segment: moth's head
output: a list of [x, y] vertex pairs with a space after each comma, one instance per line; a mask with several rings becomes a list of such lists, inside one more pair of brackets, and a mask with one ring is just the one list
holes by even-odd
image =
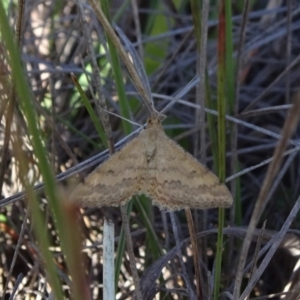
[[155, 111], [153, 111], [149, 118], [147, 120], [146, 130], [147, 129], [151, 128], [156, 129], [161, 129], [163, 128], [161, 124], [162, 122], [166, 117], [165, 115], [159, 112]]
[[148, 118], [147, 122], [146, 129], [162, 129], [161, 120], [159, 118], [155, 118], [151, 117], [152, 118]]

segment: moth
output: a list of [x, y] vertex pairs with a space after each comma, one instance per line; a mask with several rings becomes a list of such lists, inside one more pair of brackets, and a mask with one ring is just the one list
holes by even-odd
[[188, 208], [197, 209], [205, 209], [231, 206], [233, 201], [232, 195], [226, 186], [220, 182], [219, 178], [165, 134], [159, 118], [149, 118], [145, 129], [128, 143], [118, 152], [113, 155], [85, 178], [84, 182], [79, 184], [72, 193], [71, 199], [80, 205], [86, 207], [117, 206], [126, 204], [133, 196], [143, 194], [152, 199], [153, 203], [162, 209], [175, 210]]

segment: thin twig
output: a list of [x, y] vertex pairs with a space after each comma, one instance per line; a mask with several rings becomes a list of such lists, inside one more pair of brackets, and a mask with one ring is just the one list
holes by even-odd
[[[247, 168], [233, 175], [228, 177], [225, 181], [226, 182], [230, 182], [230, 181], [243, 175], [249, 173], [254, 170], [261, 167], [266, 165], [270, 163], [274, 160], [274, 156], [271, 157], [253, 166]], [[284, 152], [281, 157], [285, 157], [287, 155], [293, 154], [300, 151], [300, 147], [296, 147], [294, 148]]]
[[[291, 26], [293, 20], [292, 7], [293, 6], [292, 1], [287, 1], [287, 22], [286, 26], [287, 30], [286, 41], [286, 64], [287, 66], [290, 62], [291, 58], [291, 53], [292, 47], [291, 43], [292, 39], [291, 40], [292, 35]], [[286, 76], [285, 91], [285, 101], [288, 105], [290, 102], [290, 97], [291, 83], [290, 72], [288, 71]]]
[[265, 220], [260, 231], [260, 232], [255, 249], [254, 254], [252, 261], [252, 265], [249, 277], [249, 282], [252, 278], [253, 274], [257, 269], [257, 264], [259, 257], [259, 253], [261, 246], [261, 245], [263, 241], [263, 237], [265, 230], [267, 221]]
[[21, 247], [23, 242], [26, 225], [28, 217], [28, 209], [27, 209], [22, 223], [21, 230], [19, 234], [18, 240], [14, 253], [13, 258], [10, 264], [10, 268], [8, 273], [6, 277], [6, 282], [3, 291], [2, 298], [0, 299], [4, 300], [6, 296], [6, 291], [10, 281], [12, 273], [16, 263], [17, 258], [19, 254], [19, 251]]
[[178, 255], [182, 270], [182, 275], [184, 279], [186, 284], [189, 297], [189, 299], [196, 299], [196, 296], [194, 290], [193, 290], [189, 279], [187, 273], [183, 259], [179, 238], [176, 221], [175, 218], [175, 213], [173, 212], [169, 212], [170, 214], [171, 221], [176, 245], [177, 255]]
[[131, 0], [132, 11], [133, 13], [133, 18], [135, 25], [135, 35], [137, 40], [138, 46], [139, 55], [141, 60], [143, 60], [144, 56], [144, 54], [142, 40], [141, 26], [139, 16], [139, 10], [137, 2], [137, 0]]
[[135, 285], [135, 295], [137, 299], [137, 300], [141, 300], [143, 299], [140, 287], [138, 274], [135, 261], [135, 258], [133, 254], [134, 253], [132, 240], [130, 232], [129, 222], [127, 214], [126, 206], [122, 205], [121, 204], [120, 211], [121, 209], [122, 221], [122, 225], [124, 226], [124, 230], [125, 232], [127, 249], [129, 254], [129, 260], [130, 266], [132, 273], [133, 281]]
[[[18, 289], [21, 284], [24, 277], [25, 276], [21, 273], [20, 273], [17, 278], [12, 292], [9, 298], [9, 300], [17, 299], [15, 297], [15, 295]], [[5, 295], [5, 294], [6, 293], [2, 294]]]
[[200, 263], [200, 255], [197, 242], [196, 235], [195, 226], [193, 221], [192, 214], [190, 209], [185, 209], [185, 213], [187, 220], [192, 247], [193, 253], [193, 257], [194, 267], [196, 276], [196, 287], [197, 291], [198, 299], [203, 299], [203, 288], [202, 284], [203, 280], [201, 280]]

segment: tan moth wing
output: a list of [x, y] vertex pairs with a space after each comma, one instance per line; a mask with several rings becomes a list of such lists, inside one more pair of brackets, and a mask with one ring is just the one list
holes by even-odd
[[150, 162], [149, 166], [150, 176], [150, 180], [156, 188], [151, 192], [153, 202], [160, 207], [173, 210], [185, 208], [202, 209], [206, 209], [220, 207], [228, 207], [232, 205], [233, 200], [231, 194], [225, 185], [220, 182], [219, 178], [176, 143], [166, 136], [163, 130], [157, 129], [156, 146], [156, 155], [154, 160]]
[[84, 179], [84, 182], [78, 185], [73, 192], [71, 196], [71, 200], [85, 207], [88, 206], [96, 207], [107, 206], [118, 206], [124, 204], [131, 199], [134, 194], [138, 194], [144, 183], [145, 174], [148, 168], [145, 156], [140, 154], [145, 152], [143, 139], [140, 139], [140, 135], [132, 140], [127, 144], [118, 152], [113, 155], [105, 162], [98, 167]]

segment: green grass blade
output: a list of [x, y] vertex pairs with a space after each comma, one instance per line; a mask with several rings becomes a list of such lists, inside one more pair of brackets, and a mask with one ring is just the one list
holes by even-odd
[[[105, 133], [100, 121], [90, 103], [90, 102], [87, 98], [81, 86], [76, 78], [72, 73], [71, 75], [72, 79], [81, 97], [94, 125], [105, 147], [108, 148], [108, 145]], [[92, 141], [93, 144], [97, 145], [97, 144]]]

